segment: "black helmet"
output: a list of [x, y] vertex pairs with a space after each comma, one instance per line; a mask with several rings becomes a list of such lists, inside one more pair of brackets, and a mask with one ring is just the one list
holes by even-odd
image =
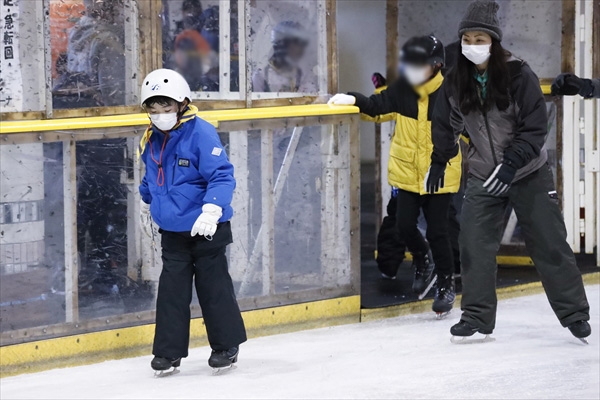
[[428, 36], [419, 36], [411, 38], [404, 44], [400, 52], [400, 60], [402, 63], [413, 64], [428, 64], [434, 66], [437, 64], [445, 65], [445, 53], [443, 45], [435, 36], [430, 35]]

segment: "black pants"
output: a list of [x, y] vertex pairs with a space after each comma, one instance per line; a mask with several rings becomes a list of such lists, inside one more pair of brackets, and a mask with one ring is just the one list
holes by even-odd
[[519, 222], [527, 249], [541, 278], [542, 283], [551, 306], [563, 326], [567, 326], [576, 321], [589, 319], [589, 308], [581, 276], [573, 252], [566, 240], [567, 233], [561, 212], [555, 194], [552, 173], [547, 165], [512, 185], [507, 195], [500, 197], [491, 196], [483, 187], [484, 181], [471, 176], [468, 181], [462, 213], [460, 243], [463, 293], [461, 307], [463, 311], [462, 319], [480, 328], [491, 330], [495, 327], [497, 303], [496, 292], [496, 277], [497, 267], [496, 258], [503, 232], [505, 211], [509, 203], [513, 207]]
[[[451, 275], [454, 271], [454, 261], [448, 229], [448, 215], [452, 194], [422, 195], [402, 190], [398, 190], [396, 220], [400, 238], [406, 245], [411, 253], [425, 253], [431, 248], [437, 275]], [[417, 223], [422, 208], [427, 224], [426, 235], [429, 247], [418, 229]]]
[[[397, 203], [396, 197], [392, 197], [388, 203], [387, 208], [387, 214], [383, 219], [377, 235], [377, 256], [376, 261], [380, 272], [395, 277], [405, 257], [406, 245], [400, 240], [396, 223]], [[462, 208], [462, 198], [458, 202], [456, 197], [460, 194], [453, 194], [453, 199], [450, 203], [448, 219], [448, 229], [454, 261], [454, 270], [455, 274], [460, 274], [460, 254], [458, 241], [460, 230], [460, 224], [458, 220], [458, 215], [457, 202]]]
[[163, 268], [159, 282], [156, 315], [156, 326], [153, 350], [153, 355], [168, 358], [187, 357], [190, 332], [190, 305], [192, 298], [192, 285], [194, 281], [205, 324], [210, 345], [213, 350], [226, 350], [247, 341], [243, 320], [237, 303], [225, 253], [227, 245], [232, 242], [230, 222], [220, 224], [211, 242], [199, 236], [191, 237], [189, 233], [162, 232], [162, 252]]

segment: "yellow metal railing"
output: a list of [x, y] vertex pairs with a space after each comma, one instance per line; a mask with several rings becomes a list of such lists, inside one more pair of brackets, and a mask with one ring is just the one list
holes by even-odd
[[[12, 121], [0, 122], [0, 134], [25, 133], [51, 131], [87, 129], [117, 127], [142, 126], [146, 125], [150, 122], [146, 113], [109, 116], [38, 120]], [[314, 105], [306, 105], [241, 109], [219, 110], [201, 111], [197, 115], [217, 127], [219, 122], [264, 119], [319, 116], [347, 114], [359, 114], [359, 108], [352, 106], [341, 106], [331, 107], [324, 104], [316, 104]], [[551, 85], [542, 83], [541, 87], [543, 94], [547, 95], [551, 94]]]
[[[39, 120], [15, 121], [0, 122], [0, 134], [26, 133], [37, 132], [119, 127], [140, 126], [149, 125], [149, 120], [146, 113], [110, 116]], [[323, 104], [307, 105], [242, 109], [199, 111], [198, 116], [218, 127], [220, 122], [231, 121], [242, 121], [262, 119], [270, 119], [351, 114], [359, 114], [359, 108], [352, 106], [337, 106], [333, 107]]]
[[541, 85], [542, 93], [545, 95], [550, 95], [551, 93], [551, 85], [549, 84], [543, 84]]

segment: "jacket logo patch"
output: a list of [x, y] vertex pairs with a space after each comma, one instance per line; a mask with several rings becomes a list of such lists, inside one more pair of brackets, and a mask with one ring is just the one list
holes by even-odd
[[211, 153], [212, 155], [216, 156], [220, 156], [222, 152], [222, 149], [218, 147], [214, 147]]
[[189, 167], [190, 165], [190, 160], [188, 159], [180, 158], [178, 161], [178, 165], [181, 167]]

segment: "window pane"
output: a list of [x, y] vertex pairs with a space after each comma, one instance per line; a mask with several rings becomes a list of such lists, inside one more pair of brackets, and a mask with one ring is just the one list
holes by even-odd
[[260, 98], [287, 97], [292, 93], [317, 94], [326, 90], [327, 75], [326, 34], [324, 19], [325, 8], [323, 1], [279, 1], [275, 2], [261, 1], [252, 2], [251, 12], [250, 52], [249, 56], [252, 75], [252, 91], [256, 92], [253, 97]]
[[62, 143], [42, 144], [0, 145], [0, 155], [2, 171], [0, 178], [1, 201], [0, 209], [0, 332], [64, 322], [65, 318], [64, 228]]
[[[238, 1], [232, 1], [230, 6], [228, 1], [208, 0], [163, 0], [162, 25], [163, 67], [179, 71], [186, 79], [194, 92], [218, 92], [239, 91], [238, 42], [237, 28], [238, 24]], [[232, 33], [222, 38], [219, 33], [225, 29], [228, 23], [231, 28], [224, 30]], [[228, 20], [221, 20], [221, 15], [229, 15]], [[231, 59], [231, 73], [228, 72]], [[229, 43], [225, 42], [229, 37]]]
[[0, 4], [0, 97], [0, 108], [2, 112], [40, 111], [45, 109], [44, 50], [42, 25], [43, 15], [43, 3], [39, 1], [27, 1], [3, 0]]
[[71, 108], [107, 106], [118, 106], [132, 103], [135, 96], [127, 96], [127, 87], [137, 92], [137, 85], [126, 85], [127, 76], [133, 76], [126, 68], [126, 57], [137, 57], [132, 54], [125, 54], [125, 30], [127, 21], [132, 21], [131, 7], [125, 7], [125, 0], [100, 1], [94, 0], [50, 0], [50, 14], [53, 88], [52, 93], [53, 108]]

